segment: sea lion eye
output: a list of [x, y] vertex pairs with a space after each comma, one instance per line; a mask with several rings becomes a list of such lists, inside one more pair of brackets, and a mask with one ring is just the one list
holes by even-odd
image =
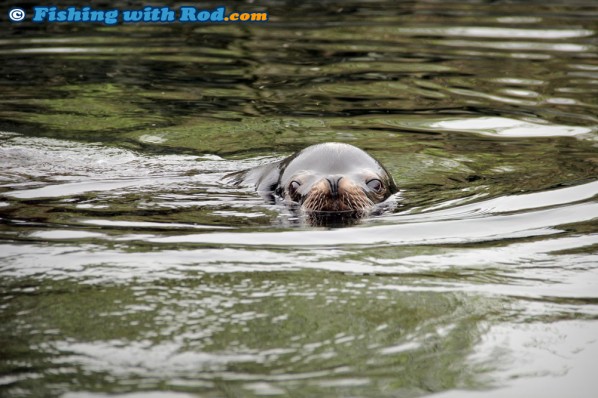
[[369, 188], [376, 192], [380, 192], [381, 191], [383, 187], [382, 182], [378, 179], [371, 179], [366, 183]]
[[289, 190], [292, 192], [298, 191], [297, 190], [301, 184], [301, 183], [297, 182], [299, 181], [293, 180], [289, 185]]

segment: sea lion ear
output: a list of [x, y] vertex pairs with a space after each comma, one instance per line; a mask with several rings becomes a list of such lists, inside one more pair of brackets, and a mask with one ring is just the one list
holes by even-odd
[[280, 172], [279, 166], [280, 162], [276, 162], [262, 166], [260, 166], [256, 173], [262, 176], [255, 182], [256, 191], [261, 192], [272, 192], [279, 188]]

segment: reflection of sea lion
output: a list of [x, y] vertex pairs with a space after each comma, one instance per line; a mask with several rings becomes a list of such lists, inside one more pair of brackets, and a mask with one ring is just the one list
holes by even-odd
[[341, 220], [356, 219], [371, 213], [375, 206], [397, 192], [397, 188], [391, 176], [381, 164], [364, 151], [351, 145], [340, 143], [324, 143], [308, 147], [283, 160], [251, 169], [227, 175], [236, 185], [247, 184], [254, 185], [257, 191], [273, 198], [280, 197], [287, 204], [300, 209], [307, 215], [310, 222], [320, 224], [332, 220]]

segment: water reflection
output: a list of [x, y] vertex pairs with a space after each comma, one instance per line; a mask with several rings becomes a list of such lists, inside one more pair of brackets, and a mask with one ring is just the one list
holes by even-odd
[[[57, 375], [59, 380], [76, 379], [76, 389], [94, 390], [93, 383], [110, 381], [104, 375], [112, 375], [118, 379], [113, 388], [118, 389], [141, 381], [151, 389], [165, 383], [171, 388], [194, 387], [197, 391], [219, 389], [218, 381], [225, 381], [230, 388], [241, 391], [258, 381], [280, 388], [304, 388], [325, 393], [331, 388], [365, 391], [386, 386], [397, 393], [407, 380], [420, 379], [408, 388], [438, 390], [451, 386], [471, 370], [464, 357], [478, 337], [475, 318], [497, 304], [490, 300], [478, 300], [465, 306], [466, 297], [458, 293], [405, 293], [382, 288], [372, 279], [294, 273], [292, 280], [281, 282], [277, 274], [259, 275], [237, 273], [189, 278], [172, 283], [165, 280], [147, 288], [118, 286], [78, 291], [76, 301], [68, 294], [46, 296], [45, 302], [60, 312], [22, 316], [20, 325], [15, 325], [14, 333], [31, 333], [31, 324], [44, 324], [47, 330], [60, 330], [60, 335], [47, 334], [42, 349], [58, 353], [57, 364], [66, 362], [76, 364]], [[19, 301], [22, 308], [33, 306], [35, 301], [22, 295]], [[449, 370], [440, 364], [445, 361], [462, 364]], [[96, 310], [89, 316], [84, 315], [88, 308], [88, 303], [94, 303]], [[66, 280], [60, 284], [67, 289], [74, 282]], [[111, 335], [123, 335], [120, 339], [105, 339]], [[360, 370], [363, 362], [367, 363], [369, 371]], [[71, 322], [74, 314], [83, 322]], [[437, 320], [432, 324], [428, 323], [431, 316]], [[52, 368], [53, 363], [45, 363], [44, 367]], [[338, 312], [346, 315], [339, 319]]]
[[[528, 39], [538, 39], [543, 41], [549, 39], [561, 39], [583, 37], [588, 37], [594, 34], [593, 30], [581, 29], [537, 29], [529, 28], [523, 29], [500, 27], [478, 27], [472, 26], [470, 27], [432, 27], [424, 28], [420, 27], [398, 28], [398, 33], [405, 35], [434, 36], [454, 36], [484, 38], [498, 38], [511, 40]], [[541, 21], [536, 20], [532, 20], [531, 23], [536, 23]], [[525, 21], [516, 21], [522, 23], [528, 23]]]
[[[484, 117], [480, 118], [473, 118], [462, 120], [443, 120], [431, 123], [430, 127], [437, 130], [460, 131], [469, 131], [483, 134], [507, 137], [538, 137], [561, 136], [573, 136], [591, 133], [593, 129], [576, 126], [564, 126], [535, 123], [497, 117]], [[521, 95], [521, 90], [517, 92]]]

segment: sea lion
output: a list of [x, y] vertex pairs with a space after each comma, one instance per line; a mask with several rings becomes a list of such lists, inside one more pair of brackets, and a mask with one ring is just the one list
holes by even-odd
[[330, 142], [310, 146], [282, 160], [224, 176], [236, 185], [253, 185], [260, 194], [275, 200], [281, 200], [292, 209], [297, 210], [306, 215], [309, 222], [318, 225], [334, 222], [340, 222], [359, 219], [369, 214], [398, 190], [393, 179], [384, 166], [366, 152], [350, 144]]

